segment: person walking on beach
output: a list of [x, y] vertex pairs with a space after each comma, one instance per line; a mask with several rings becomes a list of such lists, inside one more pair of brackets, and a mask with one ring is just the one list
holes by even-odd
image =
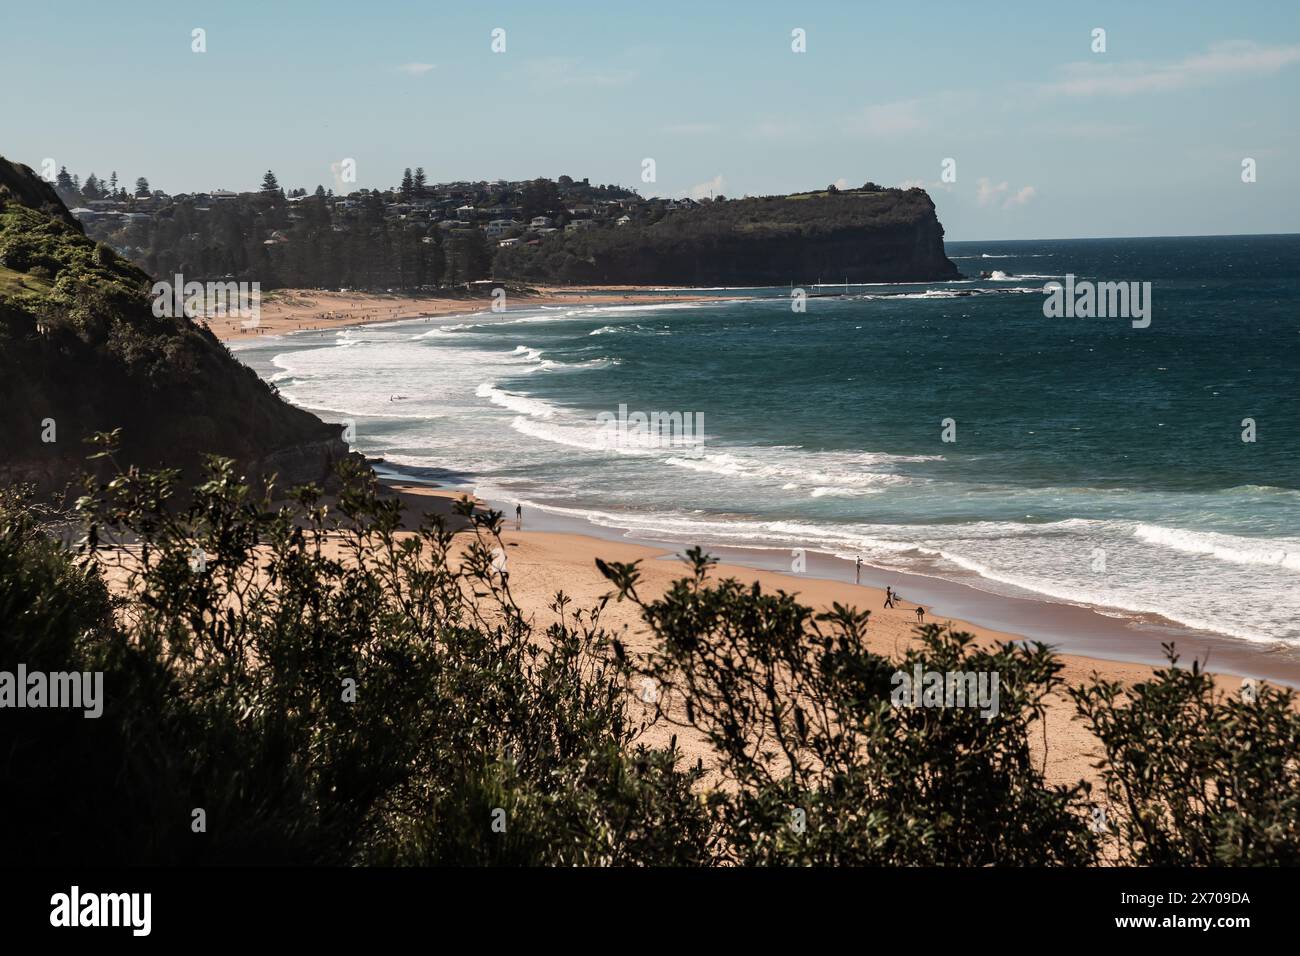
[[522, 525], [522, 505], [517, 503], [516, 508], [516, 529], [519, 530]]
[[887, 608], [894, 608], [895, 595], [890, 586], [887, 586], [884, 607]]
[[923, 624], [924, 622], [925, 609], [922, 606], [918, 605], [915, 611], [916, 616], [919, 624]]
[[862, 560], [859, 554], [856, 559], [855, 579], [855, 583], [860, 585], [860, 579], [862, 563]]

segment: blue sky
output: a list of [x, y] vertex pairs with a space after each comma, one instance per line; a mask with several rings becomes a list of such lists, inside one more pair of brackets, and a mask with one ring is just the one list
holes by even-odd
[[[569, 175], [632, 186], [645, 194], [770, 194], [840, 183], [923, 184], [931, 191], [950, 239], [1300, 232], [1300, 19], [1294, 2], [992, 3], [744, 2], [569, 2], [449, 3], [141, 0], [117, 3], [69, 1], [7, 6], [0, 37], [0, 153], [37, 167], [47, 157], [79, 174], [144, 176], [161, 189], [255, 188], [269, 167], [286, 187], [333, 185], [332, 164], [353, 157], [359, 186], [392, 186], [406, 166], [423, 165], [432, 181]], [[207, 53], [190, 51], [194, 28], [206, 30]], [[940, 182], [943, 159], [956, 160], [956, 183]], [[791, 52], [793, 29], [806, 30], [807, 53]], [[1106, 53], [1091, 52], [1093, 28], [1106, 30]], [[1257, 162], [1257, 182], [1240, 181], [1245, 157]], [[641, 183], [641, 162], [656, 162], [657, 182]], [[505, 53], [490, 50], [493, 28], [505, 29]]]

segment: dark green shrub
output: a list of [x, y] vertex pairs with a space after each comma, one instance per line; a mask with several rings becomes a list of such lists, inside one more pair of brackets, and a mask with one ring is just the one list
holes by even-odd
[[1107, 821], [1113, 852], [1120, 861], [1143, 866], [1300, 865], [1300, 719], [1292, 690], [1281, 691], [1266, 684], [1244, 686], [1241, 694], [1232, 697], [1217, 690], [1213, 679], [1194, 661], [1191, 668], [1178, 667], [1173, 645], [1166, 646], [1170, 666], [1126, 690], [1116, 683], [1094, 679], [1089, 686], [1070, 689], [1079, 711], [1104, 748], [1099, 766], [1104, 783]]
[[[646, 672], [663, 686], [665, 708], [707, 738], [718, 753], [727, 788], [722, 837], [727, 859], [741, 864], [1080, 864], [1093, 859], [1094, 842], [1083, 815], [1085, 787], [1048, 787], [1031, 758], [1029, 741], [1034, 722], [1043, 719], [1043, 699], [1058, 683], [1059, 664], [1042, 644], [976, 650], [972, 637], [933, 625], [918, 629], [922, 645], [894, 661], [866, 650], [867, 614], [836, 605], [832, 612], [816, 615], [783, 592], [772, 595], [730, 579], [711, 585], [706, 579], [711, 561], [697, 550], [688, 552], [694, 571], [658, 601], [642, 602], [635, 594], [637, 571], [632, 565], [603, 565], [623, 596], [636, 601], [659, 640]], [[894, 674], [922, 670], [999, 674], [999, 712], [989, 718], [973, 707], [897, 707], [890, 702]]]
[[[1297, 757], [1300, 729], [1291, 694], [1264, 688], [1252, 702], [1223, 698], [1201, 670], [1171, 667], [1127, 691], [1103, 681], [1070, 692], [1100, 742], [1108, 828], [1093, 832], [1087, 785], [1048, 786], [1032, 755], [1046, 696], [1060, 686], [1060, 664], [1041, 643], [977, 647], [970, 636], [935, 626], [918, 628], [919, 643], [895, 659], [866, 649], [867, 614], [839, 606], [817, 615], [786, 594], [709, 578], [711, 560], [692, 550], [692, 573], [653, 602], [638, 596], [636, 566], [598, 563], [616, 590], [589, 610], [558, 594], [544, 623], [525, 617], [495, 566], [500, 515], [459, 507], [460, 532], [430, 517], [415, 533], [401, 533], [400, 504], [382, 497], [371, 474], [351, 471], [334, 505], [309, 486], [274, 504], [271, 490], [256, 495], [225, 460], [214, 459], [198, 488], [180, 488], [176, 473], [129, 470], [88, 488], [79, 504], [87, 531], [78, 555], [42, 532], [40, 511], [19, 493], [0, 492], [0, 668], [104, 673], [104, 716], [88, 721], [79, 711], [7, 710], [0, 714], [1, 863], [220, 863], [598, 865], [830, 865], [1245, 864], [1297, 862]], [[997, 707], [903, 707], [894, 698], [899, 673], [923, 672], [997, 674]], [[612, 598], [635, 601], [657, 642], [637, 661], [600, 623]], [[662, 720], [710, 742], [714, 760], [684, 769], [677, 745], [650, 747], [644, 731]], [[649, 678], [659, 689], [652, 713], [628, 706], [629, 690]], [[207, 816], [203, 833], [192, 827], [197, 807]], [[110, 594], [104, 574], [121, 575]]]
[[[565, 606], [540, 643], [491, 565], [498, 515], [465, 513], [473, 540], [459, 568], [448, 559], [453, 535], [435, 522], [399, 541], [399, 506], [378, 497], [373, 477], [354, 474], [333, 515], [307, 487], [282, 507], [252, 494], [227, 461], [212, 461], [208, 478], [181, 506], [175, 473], [128, 472], [91, 489], [79, 504], [88, 519], [86, 551], [117, 560], [126, 585], [116, 622], [98, 570], [34, 536], [17, 508], [0, 558], [0, 632], [5, 662], [23, 660], [33, 669], [102, 669], [111, 706], [98, 721], [58, 711], [25, 711], [26, 723], [5, 722], [0, 745], [24, 756], [3, 783], [24, 794], [16, 815], [33, 842], [4, 845], [11, 858], [94, 862], [705, 863], [708, 815], [691, 790], [697, 774], [678, 769], [675, 752], [637, 746], [642, 726], [629, 720], [624, 704], [629, 668], [608, 655], [596, 611], [575, 612]], [[193, 808], [206, 811], [206, 833], [191, 831]]]

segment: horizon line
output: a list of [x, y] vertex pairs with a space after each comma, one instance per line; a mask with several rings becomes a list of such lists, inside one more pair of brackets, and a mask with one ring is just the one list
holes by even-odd
[[1085, 241], [1124, 240], [1135, 239], [1194, 238], [1213, 239], [1217, 238], [1286, 237], [1300, 237], [1300, 231], [1295, 232], [1265, 233], [1220, 233], [1206, 234], [1202, 233], [1143, 235], [1079, 236], [1067, 236], [1002, 239], [991, 238], [979, 239], [954, 239], [944, 238], [943, 243], [1014, 242]]

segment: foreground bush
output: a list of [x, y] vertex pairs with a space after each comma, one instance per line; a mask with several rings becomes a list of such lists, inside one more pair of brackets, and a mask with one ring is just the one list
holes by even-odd
[[[84, 544], [74, 553], [44, 534], [31, 505], [10, 492], [0, 496], [0, 670], [103, 671], [106, 703], [99, 720], [60, 710], [0, 710], [0, 792], [6, 796], [0, 863], [192, 863], [680, 865], [821, 864], [1086, 864], [1102, 861], [1244, 863], [1297, 861], [1296, 720], [1290, 696], [1266, 689], [1254, 703], [1209, 702], [1205, 675], [1171, 666], [1127, 695], [1101, 682], [1071, 691], [1102, 744], [1101, 771], [1113, 826], [1091, 827], [1087, 785], [1047, 786], [1031, 755], [1046, 697], [1060, 686], [1059, 664], [1043, 645], [977, 648], [969, 636], [930, 626], [898, 661], [866, 650], [867, 615], [840, 606], [817, 616], [788, 595], [710, 578], [710, 560], [694, 551], [692, 573], [656, 601], [639, 596], [635, 565], [600, 565], [614, 589], [597, 607], [580, 609], [558, 594], [544, 625], [523, 616], [496, 566], [500, 515], [459, 508], [460, 532], [430, 517], [416, 532], [400, 533], [399, 503], [382, 498], [370, 473], [348, 473], [340, 499], [328, 508], [311, 486], [276, 504], [238, 479], [228, 461], [212, 460], [205, 482], [182, 493], [175, 473], [128, 472], [86, 489]], [[972, 707], [905, 707], [892, 700], [897, 674], [921, 671], [997, 673], [1000, 693], [995, 714]], [[641, 660], [604, 632], [600, 616], [612, 598], [636, 602], [656, 647]], [[645, 742], [652, 724], [708, 740], [716, 758], [687, 768], [678, 749]], [[654, 685], [656, 707], [628, 707], [631, 689]]]
[[[453, 569], [446, 557], [453, 535], [434, 523], [399, 542], [397, 504], [377, 498], [373, 479], [356, 476], [329, 520], [313, 488], [295, 492], [296, 503], [274, 509], [235, 478], [229, 462], [218, 462], [185, 507], [177, 507], [175, 475], [130, 472], [83, 498], [90, 553], [118, 541], [131, 549], [121, 569], [127, 595], [112, 609], [99, 570], [34, 537], [21, 509], [7, 505], [0, 537], [0, 621], [6, 667], [23, 659], [30, 670], [103, 670], [109, 704], [100, 720], [84, 720], [80, 712], [15, 711], [4, 714], [2, 747], [36, 757], [6, 763], [4, 791], [26, 797], [14, 821], [28, 842], [5, 842], [9, 860], [175, 862], [701, 863], [707, 819], [672, 751], [643, 748], [622, 703], [629, 668], [607, 658], [594, 613], [567, 612], [536, 641], [491, 565], [494, 516], [474, 516], [463, 568]], [[195, 808], [204, 810], [206, 833], [192, 829]], [[340, 547], [333, 557], [325, 543], [331, 528]]]
[[1125, 691], [1116, 683], [1100, 681], [1071, 691], [1080, 712], [1104, 748], [1100, 766], [1107, 803], [1107, 829], [1113, 828], [1118, 859], [1136, 864], [1170, 866], [1300, 864], [1300, 721], [1292, 691], [1247, 683], [1236, 696], [1225, 695], [1195, 661], [1190, 669], [1176, 667], [1178, 657], [1170, 645], [1167, 650], [1171, 665]]
[[[974, 649], [971, 636], [930, 625], [918, 629], [921, 644], [896, 662], [866, 650], [867, 615], [839, 606], [817, 617], [784, 592], [771, 595], [731, 580], [712, 586], [707, 579], [712, 560], [693, 550], [693, 576], [676, 584], [660, 601], [642, 602], [636, 595], [636, 568], [622, 564], [602, 567], [623, 596], [636, 601], [660, 641], [646, 672], [663, 685], [666, 710], [679, 703], [684, 722], [705, 735], [719, 755], [729, 787], [720, 831], [727, 860], [745, 864], [970, 864], [1089, 863], [1096, 849], [1084, 815], [1084, 786], [1048, 787], [1032, 761], [1029, 744], [1034, 722], [1043, 718], [1043, 698], [1057, 686], [1059, 665], [1041, 643], [1029, 649], [1008, 644], [991, 651]], [[975, 707], [906, 707], [890, 701], [894, 674], [913, 674], [918, 664], [922, 671], [998, 675], [998, 713], [988, 717]]]

